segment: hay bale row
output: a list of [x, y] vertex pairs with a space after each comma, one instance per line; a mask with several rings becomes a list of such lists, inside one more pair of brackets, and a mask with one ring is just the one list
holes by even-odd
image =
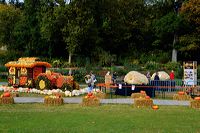
[[142, 107], [152, 107], [153, 103], [153, 100], [151, 99], [139, 98], [135, 98], [134, 101], [134, 106], [139, 108]]
[[139, 93], [132, 93], [131, 96], [131, 98], [135, 99], [136, 98], [144, 98], [148, 95], [140, 93]]
[[47, 97], [49, 98], [44, 98], [44, 104], [47, 105], [60, 105], [64, 104], [64, 102], [63, 98], [53, 98]]
[[193, 108], [200, 108], [200, 100], [191, 100], [190, 103], [190, 107]]
[[186, 94], [182, 95], [176, 94], [173, 95], [173, 100], [191, 100], [191, 96]]
[[85, 96], [82, 100], [82, 101], [81, 105], [84, 106], [99, 106], [100, 105], [100, 101], [99, 98], [95, 97], [96, 98], [85, 98]]
[[0, 98], [0, 104], [14, 104], [14, 98], [12, 97], [4, 97]]

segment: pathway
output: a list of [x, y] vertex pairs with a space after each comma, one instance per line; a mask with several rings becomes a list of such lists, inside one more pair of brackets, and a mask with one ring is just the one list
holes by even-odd
[[[190, 102], [189, 101], [185, 101], [169, 100], [163, 100], [153, 99], [153, 103], [157, 105], [176, 105], [185, 106], [189, 106]], [[41, 97], [14, 97], [15, 104], [16, 103], [43, 103], [43, 98]], [[101, 102], [103, 104], [133, 104], [133, 100], [129, 98], [120, 98], [116, 99], [101, 99], [100, 103]], [[64, 103], [70, 103], [77, 104], [81, 103], [82, 99], [83, 98], [77, 97], [72, 97], [70, 98], [64, 98]]]

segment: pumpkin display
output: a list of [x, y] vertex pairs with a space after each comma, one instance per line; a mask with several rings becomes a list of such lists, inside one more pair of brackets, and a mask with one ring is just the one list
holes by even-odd
[[130, 72], [126, 74], [124, 78], [124, 82], [128, 83], [129, 84], [138, 84], [136, 85], [148, 84], [148, 80], [146, 76], [145, 75], [140, 73], [136, 71], [130, 71]]
[[[164, 71], [159, 71], [158, 74], [160, 80], [164, 81], [165, 80], [169, 80], [170, 78], [170, 76]], [[154, 80], [154, 78], [156, 74], [157, 73], [154, 73], [151, 78], [151, 80]]]

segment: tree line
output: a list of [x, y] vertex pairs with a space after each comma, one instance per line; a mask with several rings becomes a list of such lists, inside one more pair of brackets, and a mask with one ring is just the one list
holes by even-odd
[[[149, 61], [164, 63], [171, 61], [172, 49], [177, 49], [178, 53], [178, 61], [191, 60], [195, 60], [200, 61], [198, 52], [200, 48], [200, 15], [199, 0], [151, 0], [71, 0], [68, 2], [65, 0], [26, 0], [22, 3], [17, 0], [11, 0], [7, 4], [5, 0], [0, 0], [0, 46], [6, 46], [8, 51], [4, 56], [5, 60], [15, 59], [24, 56], [34, 56], [51, 59], [56, 59], [71, 60], [74, 65], [82, 66], [87, 63], [105, 66], [112, 64], [120, 65], [125, 62], [134, 63], [139, 63], [144, 64]], [[175, 37], [178, 42], [174, 43]]]

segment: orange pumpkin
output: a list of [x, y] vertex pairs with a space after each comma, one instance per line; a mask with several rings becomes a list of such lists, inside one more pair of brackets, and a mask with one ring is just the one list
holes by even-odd
[[93, 93], [88, 93], [87, 96], [89, 96], [89, 97], [93, 95]]
[[146, 94], [146, 92], [141, 90], [140, 93], [142, 94]]
[[3, 97], [10, 97], [10, 95], [11, 97], [10, 92], [5, 92], [3, 95]]
[[147, 99], [150, 99], [150, 97], [148, 96], [144, 97]]
[[194, 100], [200, 100], [200, 97], [195, 97]]
[[180, 95], [184, 95], [186, 93], [183, 91], [179, 91], [178, 94]]
[[160, 108], [156, 105], [153, 105], [152, 108], [154, 110], [156, 110]]

